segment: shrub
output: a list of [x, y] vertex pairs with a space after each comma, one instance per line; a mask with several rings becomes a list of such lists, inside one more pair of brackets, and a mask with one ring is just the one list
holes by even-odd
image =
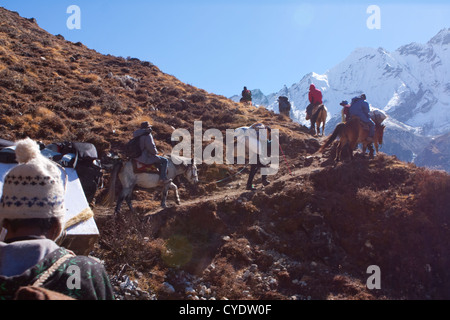
[[66, 111], [67, 118], [68, 117], [75, 120], [83, 120], [89, 118], [91, 115], [92, 114], [88, 111], [84, 109], [70, 109]]
[[36, 95], [41, 93], [41, 90], [38, 88], [32, 85], [24, 85], [23, 89], [22, 90], [23, 93], [32, 95]]
[[[52, 132], [61, 134], [64, 133], [65, 129], [65, 125], [63, 121], [57, 116], [53, 116], [51, 117], [45, 118], [40, 121], [40, 127], [44, 130], [49, 128]], [[42, 138], [48, 138], [48, 136], [44, 134]]]
[[189, 101], [190, 100], [194, 103], [203, 102], [207, 100], [206, 96], [202, 94], [196, 93], [193, 94], [188, 97]]
[[167, 95], [173, 96], [176, 97], [180, 97], [182, 95], [183, 91], [182, 89], [174, 87], [164, 87], [161, 91], [162, 94]]
[[70, 108], [77, 108], [88, 109], [94, 105], [96, 103], [95, 102], [92, 98], [80, 95], [72, 97], [67, 103], [66, 101], [66, 106]]
[[425, 169], [421, 169], [416, 175], [415, 179], [417, 184], [418, 191], [417, 202], [418, 207], [424, 211], [432, 215], [436, 215], [447, 221], [450, 221], [450, 210], [448, 204], [448, 197], [450, 194], [450, 175], [444, 172], [438, 171], [433, 171]]
[[99, 97], [103, 95], [104, 93], [104, 91], [102, 87], [95, 85], [91, 85], [90, 87], [89, 85], [88, 91], [94, 95], [94, 96]]
[[85, 83], [93, 83], [97, 81], [99, 81], [99, 77], [98, 76], [94, 74], [92, 74], [82, 77], [80, 77], [80, 80]]
[[109, 112], [113, 114], [122, 113], [125, 109], [120, 102], [115, 96], [109, 95], [101, 102], [102, 110], [104, 112]]

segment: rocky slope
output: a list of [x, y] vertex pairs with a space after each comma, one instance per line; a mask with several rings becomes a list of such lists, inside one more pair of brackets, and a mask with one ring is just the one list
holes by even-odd
[[[445, 173], [426, 170], [382, 154], [371, 160], [357, 155], [355, 162], [333, 165], [333, 148], [323, 155], [317, 154], [321, 141], [307, 133], [306, 128], [263, 108], [246, 107], [180, 82], [148, 62], [102, 55], [78, 43], [71, 43], [58, 36], [53, 36], [40, 29], [34, 20], [22, 19], [19, 15], [0, 8], [0, 138], [14, 140], [27, 136], [47, 142], [72, 140], [93, 142], [102, 154], [109, 152], [120, 153], [135, 127], [145, 120], [154, 123], [158, 147], [168, 153], [171, 148], [171, 134], [175, 128], [193, 129], [194, 120], [203, 120], [203, 128], [229, 129], [261, 121], [281, 130], [280, 141], [283, 151], [280, 170], [263, 189], [257, 176], [258, 191], [250, 193], [244, 189], [249, 168], [235, 165], [200, 165], [200, 185], [192, 186], [182, 180], [178, 181], [182, 203], [176, 207], [171, 197], [167, 209], [159, 209], [159, 191], [135, 190], [132, 200], [138, 215], [132, 215], [125, 207], [119, 217], [114, 217], [112, 208], [100, 204], [107, 190], [99, 190], [93, 209], [101, 237], [92, 254], [103, 261], [120, 299], [450, 299], [449, 251], [450, 247], [450, 213], [446, 202], [450, 189], [450, 177]], [[377, 265], [381, 270], [381, 290], [370, 290], [366, 287], [367, 267]], [[107, 187], [110, 172], [105, 172]]]

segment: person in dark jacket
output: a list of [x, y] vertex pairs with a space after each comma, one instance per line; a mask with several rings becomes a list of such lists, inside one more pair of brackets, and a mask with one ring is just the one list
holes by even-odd
[[158, 151], [152, 135], [153, 130], [151, 125], [147, 122], [143, 122], [138, 130], [133, 133], [133, 137], [140, 137], [140, 144], [142, 152], [141, 156], [140, 156], [134, 160], [147, 165], [156, 164], [160, 164], [160, 178], [164, 183], [168, 183], [173, 181], [167, 178], [168, 159], [164, 157], [158, 155]]
[[30, 139], [25, 139], [16, 143], [16, 159], [19, 164], [9, 171], [5, 177], [2, 196], [0, 202], [0, 229], [7, 231], [5, 239], [0, 239], [0, 300], [20, 299], [22, 293], [30, 288], [48, 290], [64, 296], [79, 300], [114, 300], [114, 295], [109, 278], [102, 264], [92, 258], [84, 256], [78, 256], [57, 244], [65, 222], [65, 187], [62, 177], [62, 171], [55, 163], [41, 155], [38, 144]]
[[350, 106], [349, 111], [350, 118], [354, 117], [358, 117], [361, 121], [369, 125], [369, 135], [368, 140], [372, 142], [375, 134], [375, 123], [371, 120], [370, 115], [370, 107], [366, 99], [366, 95], [362, 94], [361, 96], [355, 97], [353, 98]]
[[248, 87], [244, 87], [242, 92], [242, 96], [241, 101], [244, 102], [252, 102], [252, 95], [251, 91], [246, 88]]

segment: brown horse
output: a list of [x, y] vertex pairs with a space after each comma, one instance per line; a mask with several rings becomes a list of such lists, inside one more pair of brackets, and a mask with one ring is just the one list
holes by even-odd
[[[327, 109], [324, 104], [317, 106], [317, 110], [313, 110], [307, 111], [306, 118], [306, 120], [310, 120], [311, 122], [311, 131], [313, 131], [315, 136], [320, 134], [320, 127], [322, 124], [322, 136], [324, 135], [324, 131], [327, 117]], [[317, 131], [316, 129], [317, 126]]]
[[[342, 151], [346, 146], [350, 151], [351, 158], [353, 161], [353, 152], [359, 143], [362, 143], [363, 147], [363, 155], [368, 147], [370, 151], [370, 157], [373, 158], [374, 152], [372, 143], [367, 140], [369, 132], [367, 128], [361, 123], [360, 119], [355, 117], [345, 123], [341, 123], [337, 126], [332, 134], [318, 152], [322, 152], [339, 136], [339, 142], [337, 147], [335, 161], [340, 161]], [[383, 142], [383, 138], [385, 126], [377, 123], [375, 126], [375, 130], [374, 143], [376, 147], [376, 151], [378, 152], [379, 147]]]

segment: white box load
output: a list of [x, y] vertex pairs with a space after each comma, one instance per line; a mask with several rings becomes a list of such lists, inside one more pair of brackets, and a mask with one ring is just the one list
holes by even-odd
[[[81, 184], [75, 169], [69, 168], [64, 168], [68, 178], [65, 200], [66, 210], [66, 227], [65, 234], [60, 245], [80, 255], [87, 255], [92, 251], [95, 244], [99, 237], [99, 231], [95, 222], [93, 213], [88, 203]], [[0, 163], [0, 198], [3, 190], [4, 178], [9, 171], [18, 164], [12, 164]]]

